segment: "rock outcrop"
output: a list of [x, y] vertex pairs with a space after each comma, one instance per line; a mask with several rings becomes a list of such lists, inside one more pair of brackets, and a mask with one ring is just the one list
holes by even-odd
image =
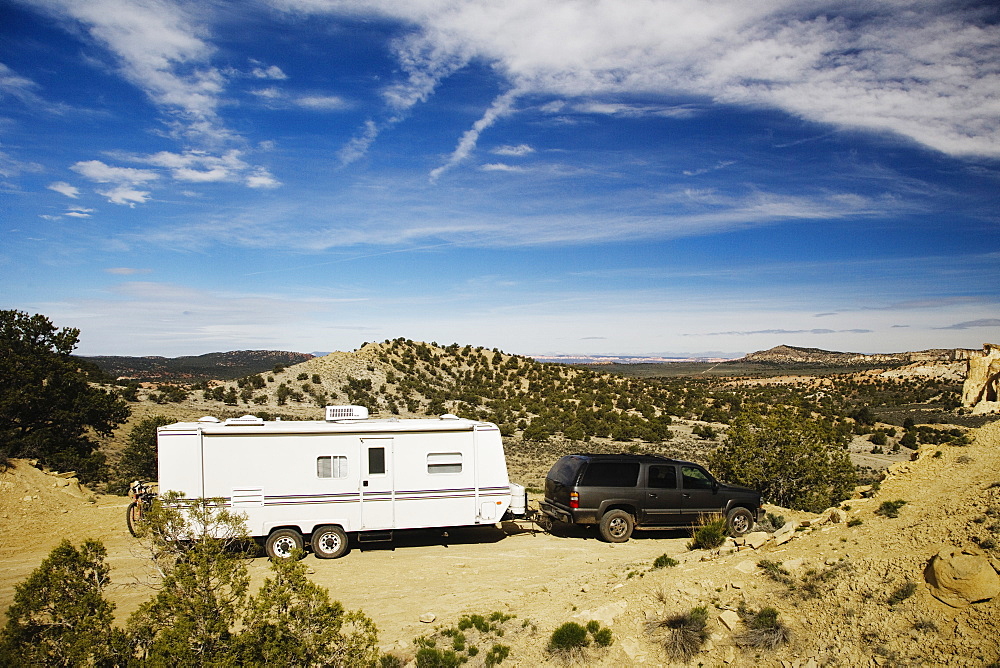
[[963, 388], [962, 401], [963, 406], [975, 408], [975, 412], [995, 412], [1000, 411], [1000, 358], [1000, 345], [994, 344], [984, 344], [982, 352], [968, 359], [968, 366], [966, 378]]
[[939, 600], [953, 607], [959, 608], [974, 603], [988, 600], [1000, 594], [1000, 578], [985, 555], [977, 549], [944, 548], [932, 558], [925, 571], [925, 576], [932, 595]]

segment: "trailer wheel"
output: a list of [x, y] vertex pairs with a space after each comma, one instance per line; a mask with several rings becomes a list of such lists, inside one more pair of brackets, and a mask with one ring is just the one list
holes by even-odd
[[599, 526], [599, 531], [601, 536], [606, 542], [613, 543], [622, 543], [628, 541], [632, 533], [634, 526], [635, 520], [628, 512], [618, 509], [614, 509], [607, 512], [601, 519]]
[[265, 550], [268, 556], [273, 559], [284, 559], [291, 558], [295, 550], [303, 550], [304, 546], [303, 538], [299, 532], [293, 529], [279, 529], [272, 532], [268, 537], [265, 543]]
[[340, 526], [328, 525], [317, 527], [312, 535], [311, 543], [312, 549], [317, 558], [328, 559], [338, 558], [342, 556], [346, 553], [348, 545], [348, 539], [346, 534]]

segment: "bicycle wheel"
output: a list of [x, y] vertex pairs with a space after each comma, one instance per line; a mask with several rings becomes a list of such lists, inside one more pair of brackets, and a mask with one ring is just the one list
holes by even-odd
[[138, 523], [142, 520], [142, 509], [138, 501], [132, 501], [129, 505], [126, 512], [126, 519], [129, 532], [133, 537], [137, 536]]

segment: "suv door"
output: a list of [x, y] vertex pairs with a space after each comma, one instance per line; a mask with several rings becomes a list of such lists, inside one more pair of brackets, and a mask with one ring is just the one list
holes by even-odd
[[721, 513], [722, 508], [714, 479], [703, 468], [693, 465], [686, 464], [681, 466], [682, 506], [682, 520], [686, 523], [695, 523], [702, 514]]
[[644, 507], [641, 513], [640, 522], [647, 525], [664, 525], [677, 524], [680, 520], [682, 505], [682, 490], [678, 487], [677, 472], [677, 466], [670, 464], [649, 464], [646, 469], [644, 496]]

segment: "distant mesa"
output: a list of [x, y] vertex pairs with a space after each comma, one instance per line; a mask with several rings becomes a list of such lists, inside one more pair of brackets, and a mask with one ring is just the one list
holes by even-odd
[[246, 350], [240, 351], [219, 352], [172, 358], [157, 356], [134, 357], [120, 356], [93, 356], [80, 358], [93, 363], [110, 376], [117, 379], [129, 379], [153, 381], [177, 380], [181, 381], [228, 380], [271, 370], [275, 365], [290, 366], [314, 358], [313, 354], [285, 351]]
[[755, 352], [732, 362], [737, 363], [759, 363], [777, 365], [848, 366], [864, 366], [884, 364], [906, 364], [936, 362], [952, 362], [970, 359], [980, 353], [974, 349], [933, 349], [911, 352], [875, 354], [829, 351], [813, 348], [780, 345], [768, 350]]

